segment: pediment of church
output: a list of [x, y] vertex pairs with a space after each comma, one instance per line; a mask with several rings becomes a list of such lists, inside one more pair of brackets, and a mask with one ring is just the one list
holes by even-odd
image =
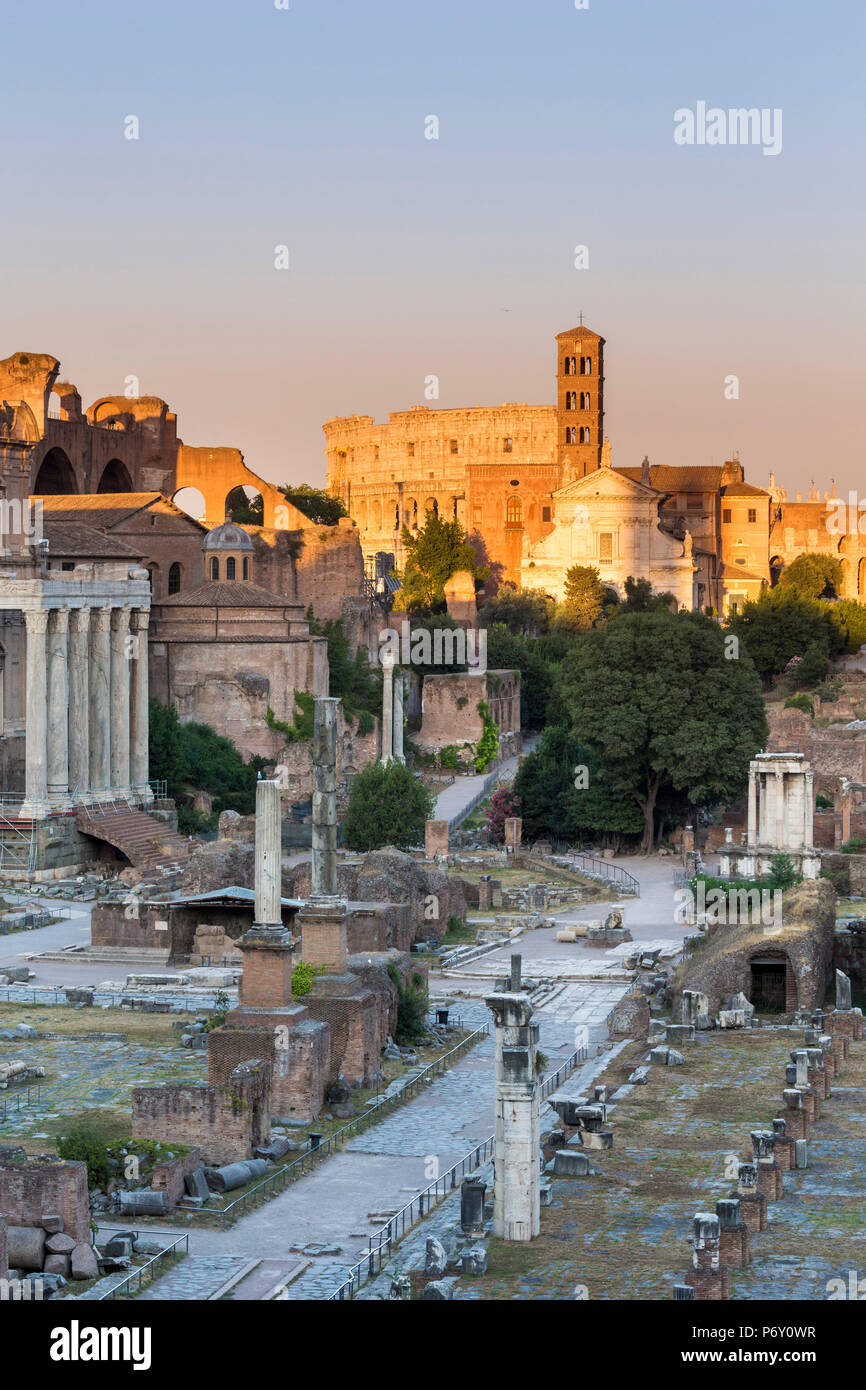
[[592, 472], [580, 479], [574, 481], [555, 491], [552, 495], [557, 504], [572, 501], [585, 503], [592, 499], [644, 501], [661, 500], [663, 493], [638, 481], [633, 480], [611, 467], [603, 467]]

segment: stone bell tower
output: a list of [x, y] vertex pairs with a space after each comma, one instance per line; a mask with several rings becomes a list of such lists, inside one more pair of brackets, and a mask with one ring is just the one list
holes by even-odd
[[580, 478], [600, 467], [604, 425], [603, 394], [604, 383], [603, 362], [604, 339], [582, 324], [582, 314], [579, 326], [557, 335], [557, 457], [560, 471], [559, 482], [560, 487]]

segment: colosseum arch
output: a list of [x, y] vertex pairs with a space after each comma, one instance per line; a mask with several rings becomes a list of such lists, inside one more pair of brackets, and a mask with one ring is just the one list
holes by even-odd
[[126, 466], [119, 458], [113, 458], [106, 466], [102, 473], [97, 489], [97, 493], [134, 492], [135, 488], [132, 479]]
[[43, 458], [32, 486], [32, 494], [37, 495], [50, 495], [77, 494], [79, 490], [74, 469], [65, 451], [58, 447], [52, 447]]

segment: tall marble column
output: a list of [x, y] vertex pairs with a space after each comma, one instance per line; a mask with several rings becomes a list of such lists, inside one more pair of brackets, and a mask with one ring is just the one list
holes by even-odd
[[48, 610], [25, 610], [26, 638], [26, 717], [25, 752], [25, 799], [19, 815], [24, 818], [41, 819], [48, 813], [47, 788], [47, 649]]
[[273, 780], [259, 780], [256, 785], [255, 862], [254, 874], [255, 904], [254, 924], [257, 934], [265, 930], [281, 935], [283, 931], [281, 904], [281, 800], [279, 783]]
[[757, 775], [755, 769], [750, 767], [749, 774], [747, 844], [753, 847], [757, 842]]
[[331, 908], [338, 904], [345, 907], [338, 895], [337, 864], [336, 741], [337, 708], [339, 701], [332, 697], [319, 697], [315, 702], [312, 760], [313, 765], [311, 905], [323, 904]]
[[383, 672], [383, 703], [381, 729], [381, 762], [386, 765], [391, 761], [393, 744], [393, 691], [394, 655], [387, 648], [382, 650], [381, 661]]
[[777, 849], [782, 849], [786, 843], [785, 831], [786, 817], [786, 786], [784, 774], [780, 769], [775, 772], [775, 837], [773, 843]]
[[73, 801], [86, 793], [90, 786], [89, 750], [89, 658], [90, 608], [85, 607], [71, 610], [69, 621], [68, 672], [69, 691], [68, 720], [69, 783]]
[[89, 707], [89, 751], [91, 791], [98, 794], [107, 792], [110, 781], [109, 705], [110, 675], [110, 633], [111, 605], [106, 605], [92, 610], [90, 636]]
[[130, 605], [125, 605], [112, 610], [111, 619], [110, 648], [110, 785], [117, 794], [128, 794], [130, 782], [130, 682], [131, 648], [129, 638]]
[[68, 706], [69, 700], [68, 649], [69, 608], [52, 609], [49, 615], [47, 646], [48, 690], [47, 721], [47, 788], [49, 799], [54, 809], [69, 809], [68, 732]]
[[804, 836], [803, 845], [807, 848], [813, 847], [814, 820], [815, 797], [814, 786], [814, 772], [810, 770], [805, 773], [804, 784], [804, 796], [805, 800], [804, 813]]
[[539, 1028], [532, 1021], [532, 1006], [521, 982], [519, 957], [512, 957], [511, 979], [506, 990], [487, 996], [485, 1002], [493, 1013], [495, 1025], [495, 1050], [494, 1235], [507, 1241], [530, 1241], [540, 1230], [539, 1108], [536, 1063]]
[[393, 688], [393, 724], [392, 747], [393, 758], [401, 763], [405, 763], [405, 757], [403, 749], [404, 723], [404, 676], [402, 671], [396, 670]]
[[130, 780], [135, 798], [144, 801], [151, 801], [151, 791], [148, 783], [149, 761], [148, 647], [147, 635], [150, 611], [139, 608], [132, 611], [131, 620], [133, 641], [132, 656], [133, 660], [130, 723]]

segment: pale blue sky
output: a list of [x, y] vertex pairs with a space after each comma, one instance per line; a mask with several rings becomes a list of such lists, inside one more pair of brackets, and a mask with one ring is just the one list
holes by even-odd
[[[138, 4], [5, 0], [2, 20], [0, 357], [18, 349], [53, 352], [88, 402], [138, 374], [142, 391], [168, 399], [187, 443], [238, 445], [252, 468], [277, 481], [323, 479], [322, 420], [354, 412], [383, 415], [422, 402], [424, 377], [440, 377], [442, 405], [553, 400], [553, 336], [584, 314], [607, 339], [607, 422], [615, 463], [720, 461], [738, 447], [751, 481], [764, 482], [770, 469], [792, 490], [810, 483], [856, 486], [862, 474], [863, 390], [863, 10], [847, 0], [594, 1], [582, 12], [570, 0], [416, 3], [292, 0], [289, 12], [266, 0], [138, 0]], [[783, 108], [783, 153], [771, 159], [758, 148], [680, 148], [673, 143], [673, 111], [697, 104]], [[590, 270], [572, 268], [574, 244], [590, 246]], [[273, 269], [274, 245], [290, 246], [291, 270]], [[726, 374], [740, 375], [740, 401], [723, 399]], [[140, 117], [140, 140], [123, 139], [124, 117]], [[439, 116], [440, 140], [424, 140], [424, 118]]]

